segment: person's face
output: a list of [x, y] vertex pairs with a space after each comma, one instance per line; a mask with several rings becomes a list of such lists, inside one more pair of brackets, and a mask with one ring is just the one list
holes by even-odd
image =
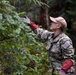
[[61, 25], [58, 23], [52, 22], [50, 28], [51, 31], [54, 31], [60, 28]]

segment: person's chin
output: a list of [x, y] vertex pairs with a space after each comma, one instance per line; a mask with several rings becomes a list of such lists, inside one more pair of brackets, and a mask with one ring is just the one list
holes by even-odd
[[50, 31], [54, 31], [54, 29], [50, 28]]

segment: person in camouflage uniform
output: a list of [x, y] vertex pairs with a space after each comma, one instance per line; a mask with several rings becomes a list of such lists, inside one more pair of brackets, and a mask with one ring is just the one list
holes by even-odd
[[52, 22], [50, 28], [51, 31], [45, 30], [41, 28], [40, 29], [37, 25], [30, 21], [28, 17], [26, 17], [26, 21], [27, 20], [30, 22], [29, 25], [34, 32], [36, 33], [38, 38], [44, 41], [46, 48], [47, 52], [50, 62], [50, 68], [52, 69], [52, 73], [49, 75], [73, 75], [74, 73], [74, 67], [73, 69], [74, 61], [74, 57], [73, 59], [74, 55], [74, 50], [72, 42], [70, 38], [64, 33], [63, 32], [66, 27], [67, 29], [67, 24], [64, 18], [62, 17], [58, 17], [56, 18], [50, 17], [50, 19]]

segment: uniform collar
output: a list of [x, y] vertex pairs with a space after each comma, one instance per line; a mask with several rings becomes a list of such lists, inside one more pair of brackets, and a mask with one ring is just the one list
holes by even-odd
[[62, 32], [60, 33], [56, 36], [54, 38], [54, 33], [53, 36], [53, 42], [57, 42], [61, 37], [61, 36], [63, 33]]

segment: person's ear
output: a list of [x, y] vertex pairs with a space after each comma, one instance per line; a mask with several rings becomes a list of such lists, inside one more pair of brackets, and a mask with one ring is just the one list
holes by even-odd
[[57, 27], [57, 28], [61, 28], [62, 25], [60, 23]]

